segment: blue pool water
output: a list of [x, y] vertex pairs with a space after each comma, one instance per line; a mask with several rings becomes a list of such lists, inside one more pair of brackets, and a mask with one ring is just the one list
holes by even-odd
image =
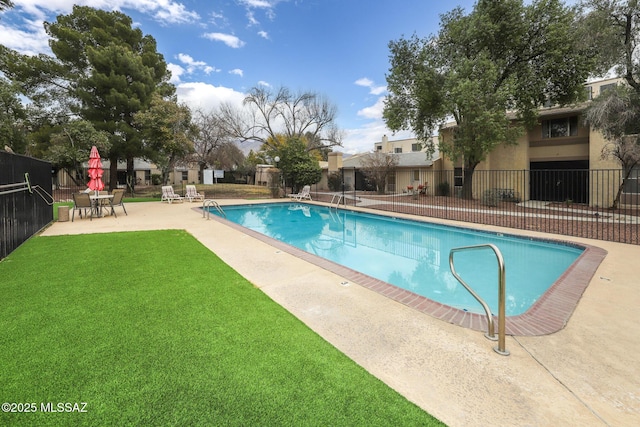
[[[396, 286], [453, 307], [483, 314], [482, 307], [451, 274], [449, 264], [449, 251], [456, 247], [492, 243], [500, 249], [506, 266], [506, 315], [511, 316], [523, 313], [545, 292], [582, 253], [582, 248], [556, 243], [454, 227], [336, 209], [320, 206], [290, 203], [224, 206], [227, 219], [242, 226]], [[493, 313], [498, 312], [498, 269], [495, 254], [489, 249], [455, 253], [455, 268], [459, 275], [488, 303]]]

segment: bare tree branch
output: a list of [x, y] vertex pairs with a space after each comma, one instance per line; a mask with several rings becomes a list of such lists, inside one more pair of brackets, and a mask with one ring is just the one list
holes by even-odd
[[303, 92], [296, 94], [291, 93], [288, 88], [282, 87], [275, 92], [263, 86], [259, 86], [251, 89], [243, 102], [243, 109], [239, 110], [228, 104], [221, 107], [221, 125], [225, 127], [226, 132], [241, 141], [253, 140], [268, 146], [277, 139], [277, 135], [284, 135], [288, 138], [312, 136], [314, 141], [322, 143], [320, 148], [325, 148], [342, 145], [342, 135], [336, 124], [337, 108], [325, 98], [313, 92]]

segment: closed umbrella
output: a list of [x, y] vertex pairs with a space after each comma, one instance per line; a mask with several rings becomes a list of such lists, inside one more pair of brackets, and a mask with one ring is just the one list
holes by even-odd
[[100, 156], [97, 147], [93, 146], [90, 153], [88, 174], [90, 179], [88, 183], [88, 187], [92, 190], [96, 191], [96, 195], [98, 195], [98, 192], [104, 189], [104, 184], [102, 180], [103, 171]]

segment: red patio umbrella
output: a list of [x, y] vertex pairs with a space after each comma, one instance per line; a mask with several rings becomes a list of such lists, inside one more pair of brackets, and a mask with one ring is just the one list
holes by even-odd
[[91, 190], [95, 190], [97, 195], [99, 190], [100, 191], [104, 189], [104, 184], [102, 180], [103, 171], [100, 156], [97, 147], [93, 146], [90, 153], [88, 174], [90, 179], [87, 185]]

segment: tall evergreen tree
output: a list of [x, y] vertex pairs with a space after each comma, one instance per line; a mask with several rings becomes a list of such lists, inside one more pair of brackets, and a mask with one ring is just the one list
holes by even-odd
[[71, 14], [58, 16], [55, 22], [44, 23], [47, 34], [51, 37], [50, 44], [54, 57], [43, 55], [32, 57], [4, 49], [0, 54], [0, 68], [11, 80], [20, 82], [24, 93], [39, 105], [58, 112], [90, 121], [96, 129], [110, 133], [111, 148], [107, 154], [110, 161], [110, 185], [113, 189], [117, 183], [117, 160], [127, 160], [127, 170], [130, 177], [133, 173], [133, 158], [143, 154], [142, 140], [133, 122], [135, 113], [147, 109], [155, 92], [165, 96], [173, 94], [176, 90], [168, 81], [170, 74], [162, 55], [157, 52], [155, 39], [132, 26], [131, 17], [116, 11], [111, 12], [75, 5]]

